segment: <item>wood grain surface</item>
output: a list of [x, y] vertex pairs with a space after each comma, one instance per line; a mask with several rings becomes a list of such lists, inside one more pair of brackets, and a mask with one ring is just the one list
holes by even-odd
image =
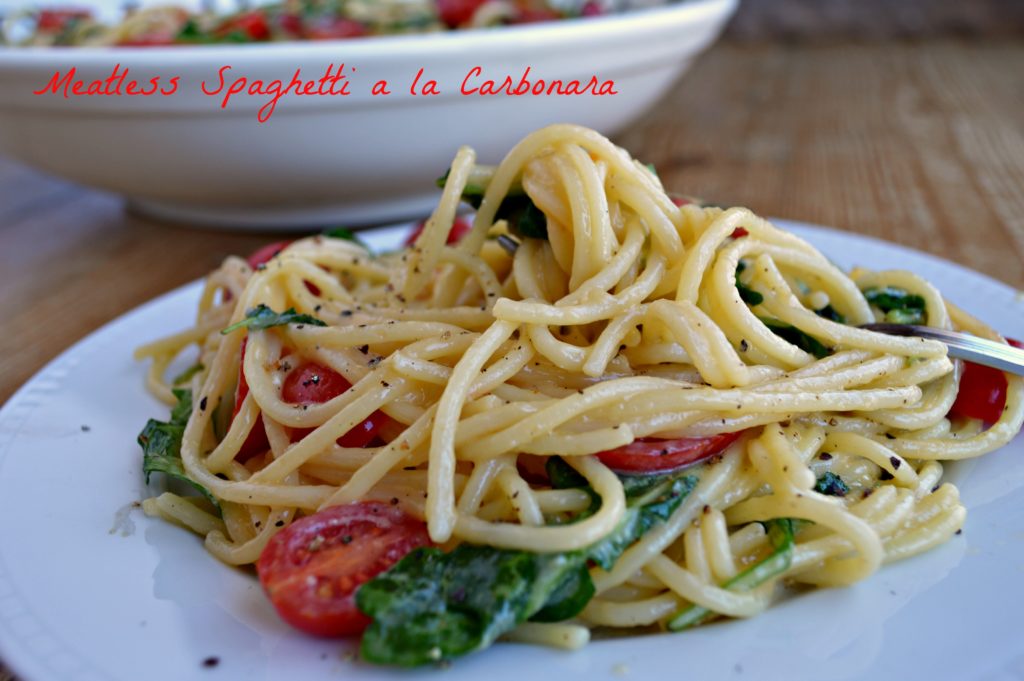
[[[724, 204], [745, 205], [760, 214], [814, 222], [885, 239], [934, 253], [1024, 289], [1024, 46], [1021, 2], [933, 2], [883, 3], [903, 7], [892, 21], [863, 20], [863, 14], [881, 3], [749, 1], [728, 32], [648, 115], [616, 140], [642, 159], [655, 163], [669, 188]], [[203, 275], [229, 253], [247, 253], [274, 236], [224, 233], [156, 223], [125, 213], [118, 198], [79, 188], [0, 159], [0, 357], [0, 402], [64, 348], [111, 319], [158, 294]], [[790, 7], [790, 12], [772, 12], [770, 7]], [[0, 681], [12, 678], [0, 667]]]

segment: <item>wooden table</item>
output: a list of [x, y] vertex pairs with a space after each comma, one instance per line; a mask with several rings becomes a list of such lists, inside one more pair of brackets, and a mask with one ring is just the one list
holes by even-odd
[[[1024, 289], [1024, 44], [1005, 22], [990, 22], [995, 38], [965, 40], [948, 36], [896, 40], [883, 31], [880, 40], [861, 41], [839, 31], [819, 33], [817, 40], [766, 40], [756, 15], [768, 16], [767, 3], [752, 2], [738, 17], [730, 36], [709, 51], [658, 106], [617, 140], [640, 158], [654, 163], [669, 188], [724, 203], [748, 206], [760, 214], [814, 222], [887, 239], [948, 258]], [[0, 159], [0, 320], [0, 403], [56, 354], [87, 333], [151, 297], [203, 275], [229, 253], [247, 253], [274, 236], [214, 232], [156, 223], [125, 213], [118, 198], [76, 187]], [[798, 23], [776, 33], [791, 39]], [[995, 0], [970, 7], [1013, 5]], [[11, 678], [0, 668], [0, 681]]]

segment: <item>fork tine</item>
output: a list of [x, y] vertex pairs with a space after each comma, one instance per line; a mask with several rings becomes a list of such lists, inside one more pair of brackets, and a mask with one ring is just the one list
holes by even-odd
[[962, 359], [1019, 375], [1024, 376], [1024, 350], [964, 333], [923, 326], [881, 323], [863, 325], [861, 328], [889, 335], [906, 336], [913, 336], [941, 341], [947, 345], [951, 357]]

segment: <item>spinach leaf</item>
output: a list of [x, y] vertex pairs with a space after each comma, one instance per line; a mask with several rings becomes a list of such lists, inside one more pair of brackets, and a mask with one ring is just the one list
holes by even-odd
[[814, 311], [818, 316], [840, 324], [845, 324], [846, 322], [845, 316], [838, 312], [829, 304], [822, 308]]
[[[495, 214], [494, 220], [506, 220], [511, 231], [520, 237], [547, 239], [547, 222], [544, 214], [523, 191], [521, 186], [515, 184], [507, 193]], [[484, 173], [475, 173], [463, 189], [461, 199], [475, 209], [479, 209], [491, 175]], [[442, 189], [448, 180], [450, 169], [436, 181]]]
[[763, 295], [755, 290], [750, 288], [741, 282], [740, 275], [746, 268], [747, 264], [741, 260], [738, 265], [736, 270], [735, 279], [736, 287], [742, 300], [749, 305], [754, 306], [761, 304], [763, 301]]
[[209, 500], [219, 509], [218, 502], [208, 489], [188, 477], [183, 467], [180, 454], [183, 433], [192, 411], [192, 390], [174, 389], [173, 392], [178, 401], [171, 413], [169, 421], [165, 422], [150, 419], [138, 436], [138, 441], [143, 450], [143, 471], [147, 485], [152, 473], [159, 472], [189, 484]]
[[761, 320], [774, 334], [820, 359], [832, 355], [832, 349], [825, 345], [815, 338], [795, 327], [789, 324], [773, 319], [762, 318]]
[[350, 241], [369, 251], [369, 246], [353, 232], [347, 228], [339, 227], [329, 229], [322, 231], [322, 236]]
[[580, 569], [580, 559], [562, 554], [540, 554], [464, 544], [447, 553], [435, 548], [421, 548], [412, 552], [386, 572], [361, 586], [355, 595], [358, 608], [374, 619], [362, 638], [361, 655], [371, 662], [411, 666], [453, 658], [485, 647], [541, 609], [548, 597], [562, 585], [570, 575]]
[[640, 495], [627, 500], [629, 507], [624, 518], [613, 532], [603, 539], [586, 549], [587, 558], [606, 570], [610, 570], [620, 555], [655, 525], [668, 519], [698, 482], [695, 476], [689, 475], [660, 482]]
[[174, 42], [179, 43], [200, 44], [213, 42], [212, 36], [202, 30], [195, 19], [189, 17], [186, 21], [175, 38]]
[[313, 326], [327, 326], [324, 322], [310, 315], [298, 313], [293, 307], [279, 314], [264, 304], [260, 304], [253, 308], [246, 311], [246, 318], [220, 331], [225, 335], [241, 328], [247, 328], [251, 331], [264, 330], [272, 327], [290, 324], [307, 324]]
[[495, 220], [506, 219], [511, 231], [521, 237], [530, 238], [547, 239], [547, 219], [543, 212], [536, 206], [528, 196], [508, 196], [504, 199], [495, 216]]
[[555, 622], [578, 614], [595, 593], [587, 567], [591, 561], [607, 568], [646, 531], [672, 514], [697, 482], [695, 477], [654, 476], [657, 482], [637, 483], [634, 489], [643, 491], [629, 501], [626, 516], [609, 536], [582, 550], [562, 553], [536, 553], [462, 544], [447, 554], [435, 548], [420, 548], [410, 553], [392, 568], [361, 586], [356, 594], [357, 607], [374, 620], [362, 636], [361, 655], [370, 662], [411, 666], [449, 659], [486, 647], [503, 634], [530, 618]]
[[[490, 180], [490, 174], [477, 176], [474, 172], [463, 189], [461, 199], [475, 209], [479, 208], [488, 184]], [[443, 175], [436, 180], [437, 187], [443, 189], [446, 185], [452, 168], [448, 168]], [[516, 193], [521, 193], [521, 189]], [[513, 193], [510, 189], [510, 194]]]
[[568, 574], [559, 586], [557, 586], [547, 599], [543, 607], [530, 618], [531, 621], [546, 622], [559, 622], [573, 617], [580, 613], [595, 594], [596, 590], [587, 566], [584, 562]]
[[923, 297], [895, 287], [871, 287], [863, 291], [866, 300], [872, 305], [885, 313], [885, 320], [890, 323], [907, 324], [924, 324], [926, 319], [926, 305]]
[[840, 476], [828, 470], [820, 477], [817, 480], [814, 490], [822, 494], [843, 497], [849, 492], [849, 487]]
[[204, 369], [204, 365], [201, 363], [196, 363], [183, 371], [172, 380], [172, 385], [177, 386], [181, 385], [185, 383], [198, 373]]
[[[773, 519], [766, 523], [769, 539], [774, 551], [765, 558], [741, 572], [723, 584], [721, 588], [737, 591], [748, 591], [785, 572], [791, 565], [794, 552], [794, 528], [792, 519]], [[676, 631], [700, 624], [714, 615], [711, 611], [701, 606], [692, 605], [677, 614], [667, 625], [670, 630]]]
[[567, 463], [560, 457], [556, 456], [551, 456], [545, 463], [546, 472], [553, 488], [558, 489], [581, 488], [589, 488], [585, 478], [577, 471]]

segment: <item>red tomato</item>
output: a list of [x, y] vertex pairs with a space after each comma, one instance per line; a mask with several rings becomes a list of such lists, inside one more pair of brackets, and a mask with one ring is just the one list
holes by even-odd
[[518, 15], [511, 19], [510, 23], [515, 24], [519, 24], [536, 23], [557, 20], [562, 18], [561, 14], [549, 9], [542, 9], [522, 8]]
[[[974, 418], [990, 424], [996, 422], [1004, 411], [1006, 399], [1007, 383], [1005, 374], [999, 370], [965, 361], [964, 369], [957, 397], [948, 415], [957, 417]], [[1024, 344], [1013, 339], [1007, 339], [1009, 344], [1019, 348], [1024, 348]]]
[[[459, 217], [454, 221], [446, 242], [448, 244], [453, 244], [458, 242], [467, 234], [471, 231], [472, 226], [465, 218]], [[419, 223], [409, 235], [404, 242], [404, 246], [411, 246], [419, 237], [425, 228], [426, 222], [425, 220]]]
[[[269, 442], [262, 421], [258, 421], [251, 429], [236, 458], [242, 463], [253, 457], [269, 449]], [[242, 340], [240, 355], [239, 374], [235, 394], [235, 402], [232, 416], [232, 420], [238, 415], [243, 401], [250, 391], [244, 374], [244, 359], [248, 337]]]
[[[272, 243], [258, 249], [247, 257], [247, 261], [254, 270], [268, 262], [293, 242], [287, 240]], [[311, 283], [305, 282], [306, 288], [314, 295], [320, 295], [320, 289]]]
[[[294, 404], [319, 404], [330, 400], [346, 391], [352, 386], [345, 378], [333, 370], [316, 363], [306, 362], [293, 369], [286, 378], [282, 387], [282, 400]], [[376, 411], [365, 420], [336, 440], [343, 447], [365, 447], [379, 434], [381, 427], [391, 420], [384, 412]], [[310, 429], [295, 429], [292, 436], [294, 442], [313, 431]]]
[[300, 38], [303, 34], [303, 26], [301, 17], [296, 14], [284, 14], [279, 16], [278, 22], [281, 30], [290, 38]]
[[246, 259], [249, 265], [254, 269], [269, 262], [272, 258], [276, 256], [288, 246], [292, 243], [289, 239], [283, 241], [275, 242], [262, 247], [250, 254]]
[[745, 237], [749, 235], [749, 233], [747, 229], [743, 227], [738, 227], [732, 232], [731, 237], [734, 239]]
[[91, 9], [43, 9], [39, 11], [36, 28], [40, 33], [58, 33], [64, 30], [72, 21], [79, 20], [88, 19], [92, 17]]
[[284, 401], [293, 404], [313, 404], [324, 403], [348, 390], [352, 386], [345, 378], [333, 370], [316, 363], [305, 362], [290, 372], [283, 383], [281, 396]]
[[451, 28], [455, 28], [470, 21], [476, 11], [487, 0], [438, 0], [437, 5], [440, 19]]
[[741, 432], [720, 434], [707, 437], [685, 438], [664, 440], [651, 438], [640, 438], [629, 444], [610, 450], [597, 453], [596, 456], [611, 469], [628, 474], [648, 474], [665, 472], [696, 463], [719, 453], [738, 438]]
[[308, 39], [315, 40], [345, 39], [364, 36], [368, 34], [367, 27], [360, 22], [344, 18], [331, 16], [319, 18], [307, 25], [305, 35]]
[[597, 1], [591, 0], [584, 4], [579, 15], [586, 17], [597, 16], [603, 15], [604, 11], [601, 5]]
[[265, 41], [270, 39], [271, 33], [266, 15], [260, 10], [252, 10], [229, 18], [215, 30], [215, 34], [221, 37], [225, 37], [234, 34], [239, 34], [252, 41]]
[[677, 196], [669, 196], [670, 200], [677, 206], [681, 206], [686, 205], [693, 203], [691, 199], [685, 197]]
[[371, 622], [355, 605], [354, 595], [359, 586], [392, 566], [413, 549], [430, 544], [425, 524], [407, 516], [396, 507], [385, 503], [369, 501], [327, 508], [293, 523], [272, 537], [257, 561], [257, 570], [261, 584], [282, 619], [304, 632], [320, 636], [345, 636], [359, 634]]

